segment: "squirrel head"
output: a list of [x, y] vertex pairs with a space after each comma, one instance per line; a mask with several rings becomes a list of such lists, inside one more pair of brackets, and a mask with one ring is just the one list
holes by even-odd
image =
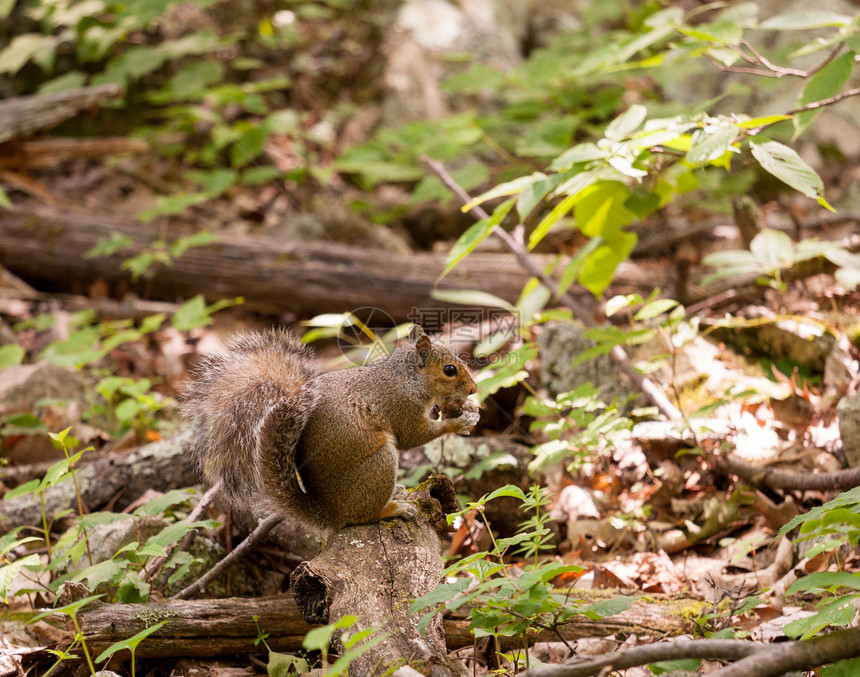
[[409, 336], [410, 346], [414, 344], [414, 352], [412, 363], [416, 373], [423, 375], [429, 389], [434, 394], [437, 405], [441, 407], [450, 402], [465, 400], [468, 396], [477, 392], [477, 387], [471, 375], [462, 360], [450, 349], [437, 343], [433, 344], [420, 325], [415, 325]]

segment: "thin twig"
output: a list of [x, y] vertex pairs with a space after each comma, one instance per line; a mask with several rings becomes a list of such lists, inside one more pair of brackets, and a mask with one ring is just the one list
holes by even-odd
[[834, 96], [806, 104], [787, 112], [787, 115], [793, 115], [797, 113], [816, 109], [835, 104], [844, 99], [855, 96], [860, 95], [860, 87], [844, 91]]
[[547, 665], [535, 668], [526, 673], [528, 677], [584, 677], [600, 674], [602, 669], [620, 670], [661, 661], [691, 658], [718, 660], [737, 660], [756, 654], [768, 648], [764, 645], [744, 640], [699, 640], [680, 639], [626, 648], [600, 657], [583, 660], [579, 658], [561, 665]]
[[[568, 293], [558, 293], [558, 285], [529, 258], [522, 241], [518, 242], [512, 235], [497, 225], [492, 230], [493, 235], [503, 242], [524, 269], [540, 281], [552, 294], [556, 294], [559, 302], [569, 308], [580, 322], [589, 327], [597, 326], [595, 319], [579, 302]], [[622, 371], [667, 418], [674, 420], [681, 418], [681, 413], [658, 386], [652, 381], [633, 368], [625, 351], [621, 346], [616, 344], [608, 354]], [[457, 183], [440, 162], [424, 156], [421, 160], [446, 186], [466, 204], [471, 203], [471, 197]], [[489, 215], [482, 207], [476, 206], [469, 211], [478, 219], [488, 219]], [[522, 232], [519, 223], [514, 232]]]
[[[195, 534], [195, 531], [189, 531], [179, 543], [174, 543], [165, 549], [167, 554], [165, 556], [154, 558], [140, 573], [140, 578], [143, 580], [147, 579], [151, 580], [156, 577], [177, 547], [184, 551], [189, 545]], [[189, 523], [196, 522], [206, 511], [213, 501], [221, 487], [220, 481], [215, 483], [201, 498], [199, 502], [185, 520]]]
[[281, 515], [272, 514], [262, 520], [252, 532], [246, 537], [244, 541], [199, 579], [195, 582], [170, 598], [177, 600], [185, 599], [225, 571], [249, 550], [278, 524], [284, 519]]
[[791, 75], [804, 78], [809, 76], [809, 72], [789, 67], [778, 66], [772, 63], [751, 44], [743, 38], [740, 43], [753, 55], [756, 60], [770, 70], [777, 74], [777, 77]]

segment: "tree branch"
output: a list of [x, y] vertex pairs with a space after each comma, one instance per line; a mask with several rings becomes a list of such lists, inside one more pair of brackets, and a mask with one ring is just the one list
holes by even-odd
[[[578, 320], [588, 327], [598, 326], [596, 320], [580, 303], [567, 293], [557, 294], [558, 285], [529, 258], [522, 241], [518, 242], [513, 236], [498, 225], [492, 229], [493, 235], [503, 242], [526, 271], [537, 279], [565, 306], [571, 310]], [[625, 351], [621, 346], [615, 346], [608, 354], [619, 367], [658, 409], [669, 419], [680, 419], [682, 414], [656, 384], [633, 368]], [[422, 157], [424, 164], [465, 204], [471, 202], [471, 197], [455, 181], [440, 162], [427, 157]], [[478, 219], [489, 219], [489, 214], [482, 208], [476, 205], [469, 212]], [[515, 230], [521, 232], [524, 227], [519, 223]]]
[[661, 661], [695, 658], [716, 660], [721, 659], [736, 660], [758, 655], [765, 648], [752, 642], [741, 640], [691, 640], [680, 639], [671, 641], [661, 642], [634, 647], [592, 659], [559, 665], [547, 665], [532, 669], [526, 673], [526, 677], [588, 677], [592, 675], [604, 674], [604, 669], [621, 670]]
[[172, 600], [183, 600], [218, 576], [247, 552], [261, 539], [279, 523], [284, 520], [281, 515], [272, 514], [263, 519], [251, 533], [236, 548], [196, 581], [171, 597]]
[[817, 473], [791, 471], [777, 468], [768, 468], [751, 465], [743, 462], [729, 455], [715, 459], [714, 467], [717, 471], [734, 475], [752, 484], [772, 489], [795, 490], [846, 490], [860, 485], [860, 468], [852, 468], [840, 471]]
[[860, 87], [843, 91], [838, 94], [828, 98], [806, 104], [792, 110], [787, 113], [789, 115], [793, 115], [797, 113], [816, 109], [835, 104], [847, 98], [860, 95]]

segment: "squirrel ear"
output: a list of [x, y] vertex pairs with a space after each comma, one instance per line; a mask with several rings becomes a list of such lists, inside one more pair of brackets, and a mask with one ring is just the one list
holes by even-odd
[[416, 341], [420, 336], [424, 336], [425, 334], [422, 326], [416, 323], [411, 330], [409, 336], [409, 341]]
[[431, 353], [431, 342], [428, 336], [424, 335], [423, 333], [417, 338], [416, 345], [416, 355], [418, 359], [418, 363], [420, 366], [424, 366]]

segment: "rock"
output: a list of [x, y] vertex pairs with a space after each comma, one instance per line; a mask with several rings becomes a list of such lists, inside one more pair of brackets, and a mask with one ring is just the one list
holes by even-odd
[[763, 356], [772, 361], [784, 359], [794, 364], [801, 365], [816, 373], [823, 373], [828, 356], [836, 345], [836, 337], [819, 323], [801, 322], [786, 318], [779, 318], [770, 310], [763, 308], [750, 308], [749, 319], [765, 320], [760, 324], [749, 326], [725, 327], [715, 327], [711, 333], [712, 337], [735, 347], [740, 353]]
[[[75, 370], [57, 366], [46, 362], [40, 362], [35, 364], [16, 365], [3, 370], [0, 382], [0, 415], [7, 417], [14, 414], [27, 412], [38, 416], [51, 431], [58, 431], [80, 421], [80, 405], [87, 401], [87, 391], [81, 374]], [[44, 434], [30, 435], [7, 436], [3, 442], [7, 460], [14, 464], [31, 463], [62, 458], [62, 451], [55, 449], [49, 438]], [[45, 406], [36, 406], [41, 399], [56, 402]]]
[[860, 392], [855, 392], [842, 398], [837, 405], [837, 411], [839, 419], [839, 429], [845, 457], [850, 467], [860, 466]]
[[456, 111], [474, 107], [475, 101], [460, 94], [443, 91], [442, 85], [446, 79], [463, 69], [462, 54], [473, 54], [475, 61], [505, 72], [521, 61], [520, 45], [527, 22], [523, 20], [524, 7], [517, 3], [496, 3], [489, 0], [465, 0], [455, 3], [444, 0], [409, 0], [404, 3], [387, 35], [383, 48], [387, 61], [384, 77], [385, 98], [383, 114], [386, 125], [393, 126], [416, 120], [437, 119]]
[[548, 324], [538, 337], [541, 359], [541, 381], [551, 394], [556, 395], [574, 390], [584, 384], [589, 383], [598, 389], [598, 397], [609, 405], [614, 401], [623, 402], [632, 396], [638, 404], [633, 404], [633, 399], [624, 406], [625, 410], [645, 404], [644, 398], [608, 355], [602, 355], [577, 365], [571, 363], [580, 354], [597, 345], [583, 336], [586, 328], [578, 322]]

